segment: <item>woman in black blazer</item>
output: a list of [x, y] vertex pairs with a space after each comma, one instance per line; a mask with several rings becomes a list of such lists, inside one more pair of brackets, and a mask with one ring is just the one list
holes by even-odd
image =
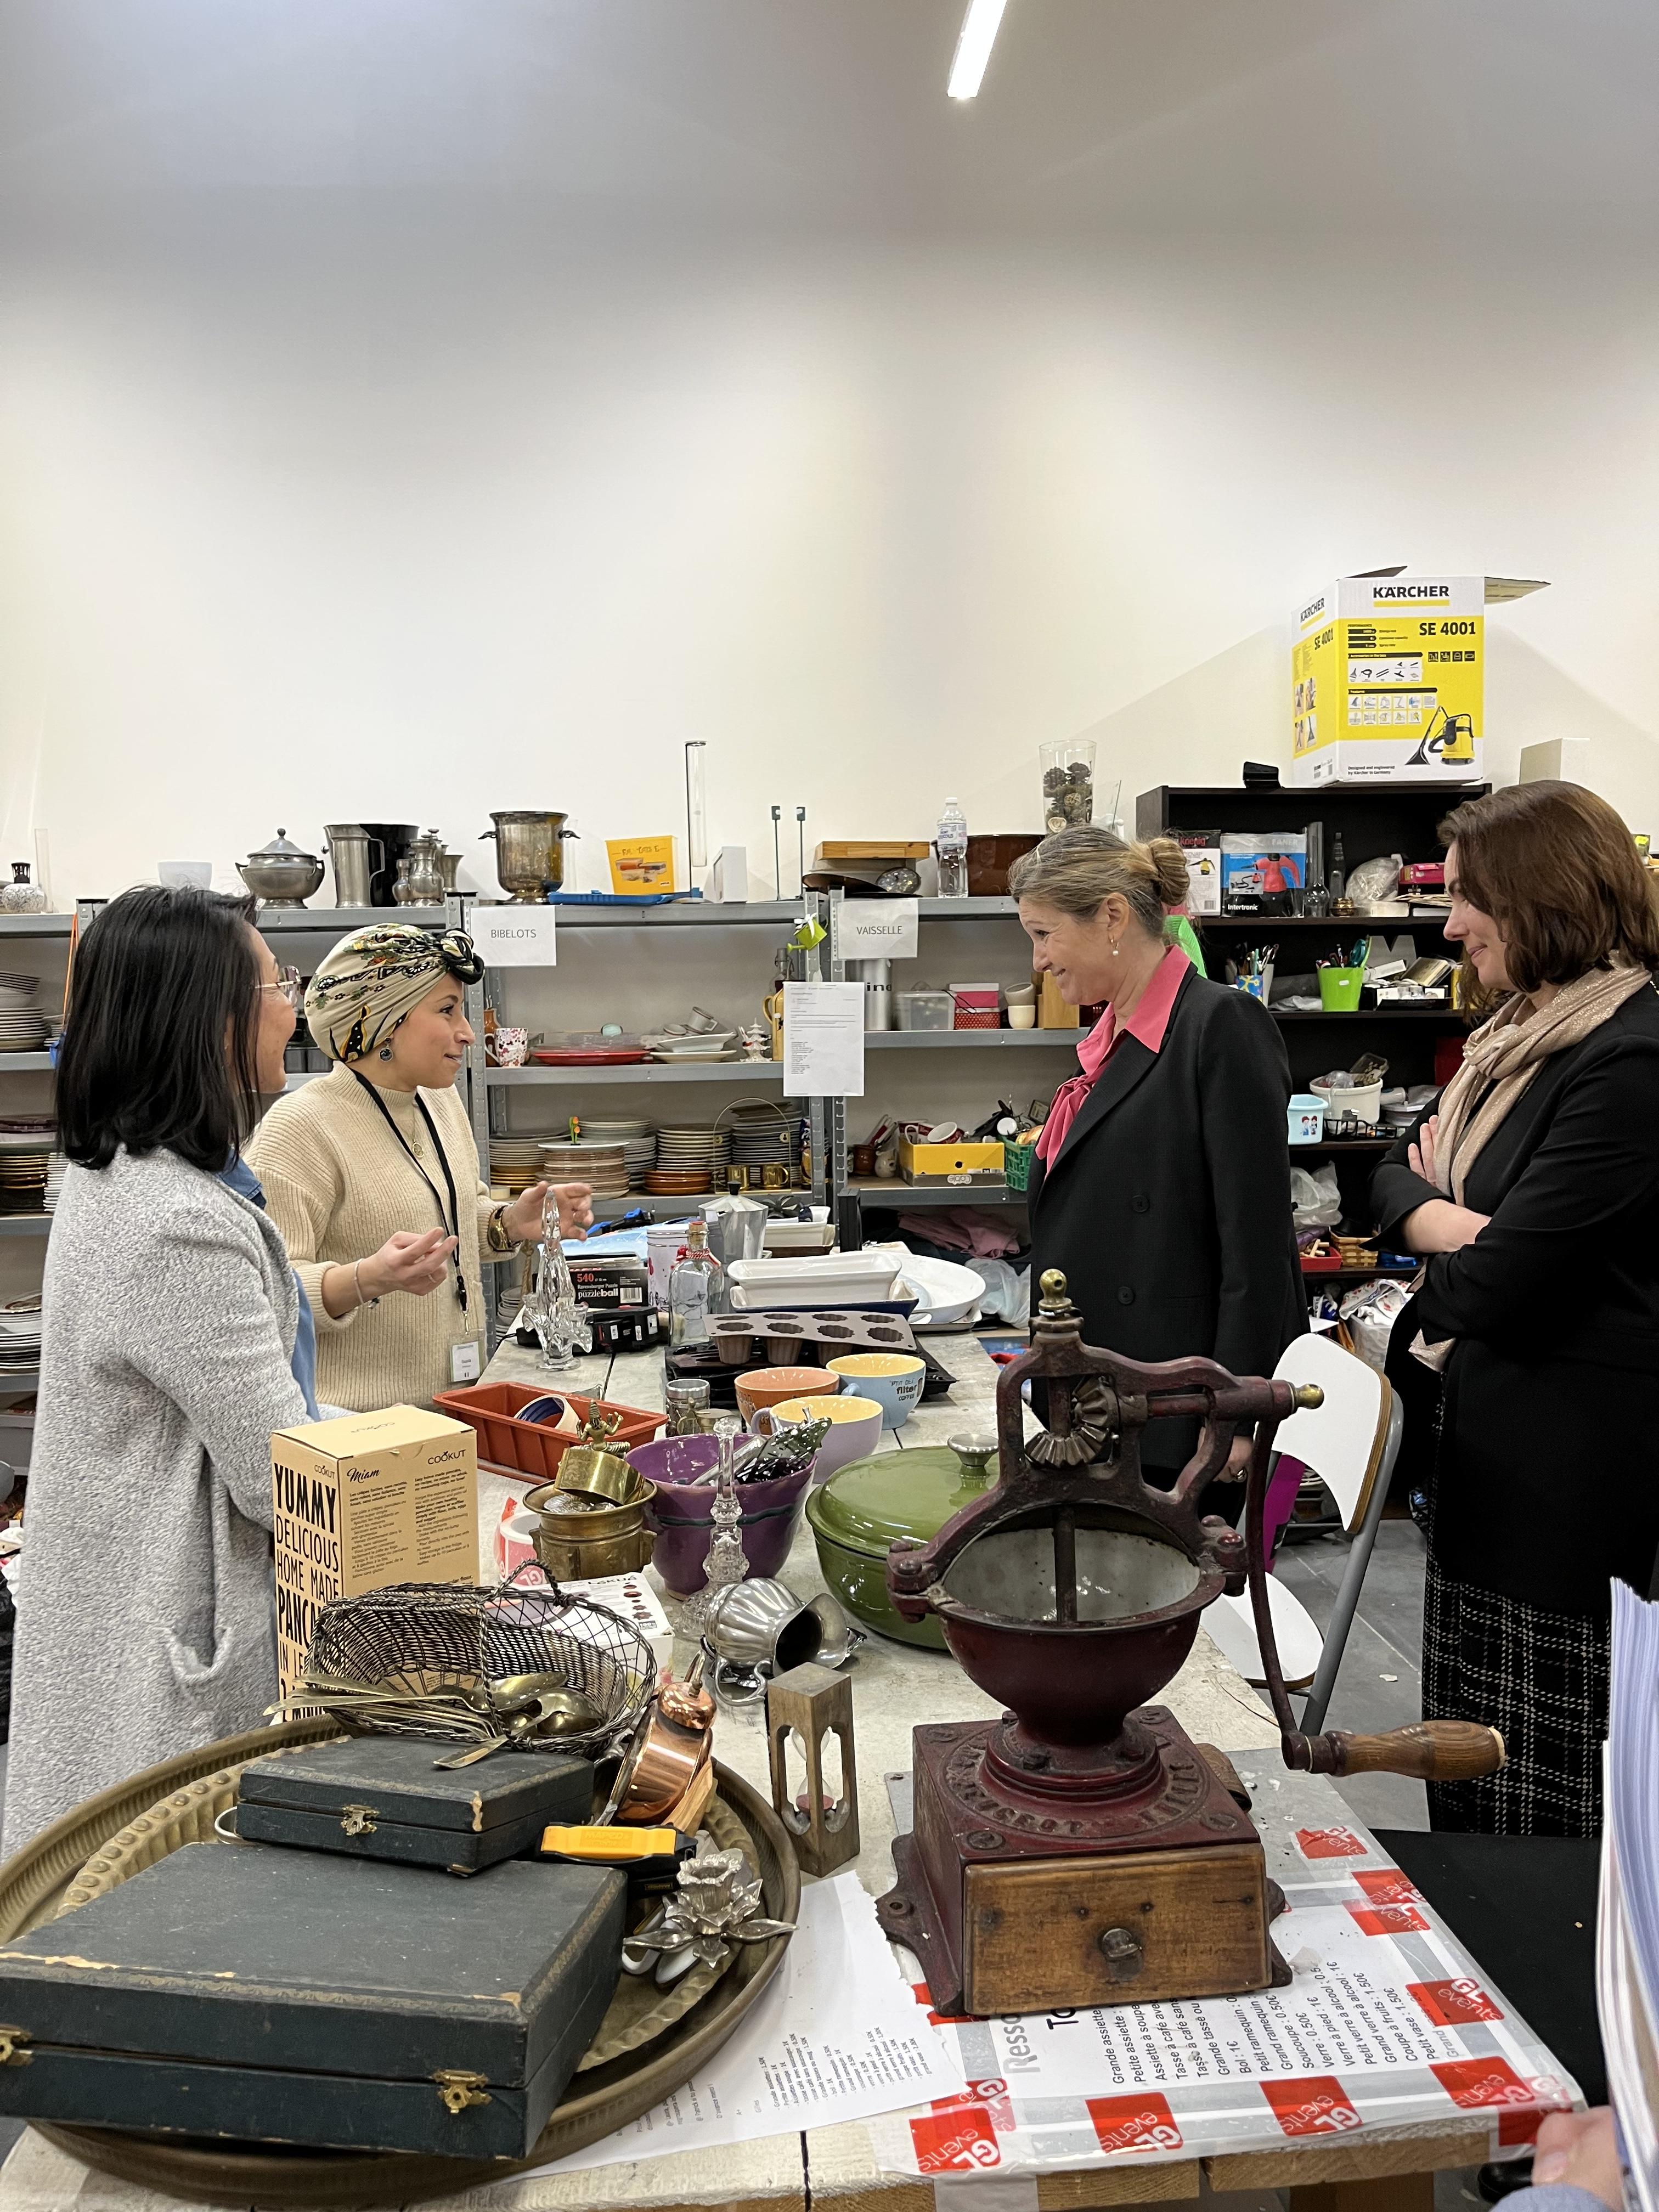
[[1505, 1735], [1509, 1765], [1491, 1778], [1429, 1787], [1431, 1825], [1490, 1832], [1592, 1835], [1600, 1830], [1601, 1742], [1606, 1733], [1611, 1577], [1649, 1593], [1659, 1534], [1652, 1425], [1659, 1339], [1659, 903], [1626, 826], [1607, 804], [1578, 787], [1537, 781], [1463, 805], [1443, 824], [1452, 903], [1447, 930], [1483, 995], [1503, 1002], [1468, 1041], [1463, 1068], [1378, 1169], [1372, 1194], [1385, 1243], [1424, 1255], [1425, 1272], [1391, 1336], [1388, 1371], [1407, 1403], [1407, 1464], [1429, 1499], [1423, 1691], [1425, 1714], [1481, 1720]]
[[[1084, 1073], [1060, 1090], [1043, 1135], [1030, 1202], [1033, 1283], [1049, 1267], [1063, 1271], [1089, 1342], [1143, 1362], [1203, 1355], [1242, 1375], [1270, 1375], [1285, 1346], [1307, 1327], [1293, 1233], [1287, 1145], [1288, 1061], [1277, 1026], [1259, 1000], [1205, 980], [1165, 935], [1166, 910], [1186, 899], [1187, 861], [1172, 839], [1129, 846], [1101, 827], [1079, 827], [1055, 833], [1017, 863], [1009, 878], [1039, 970], [1052, 974], [1066, 1002], [1108, 1008], [1079, 1048]], [[1194, 1424], [1159, 1422], [1147, 1432], [1145, 1462], [1168, 1479], [1185, 1463], [1197, 1439]], [[1229, 1472], [1241, 1472], [1249, 1446], [1240, 1438]]]

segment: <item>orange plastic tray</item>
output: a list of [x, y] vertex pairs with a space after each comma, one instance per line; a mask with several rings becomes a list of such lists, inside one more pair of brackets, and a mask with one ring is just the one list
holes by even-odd
[[563, 1391], [551, 1377], [547, 1384], [534, 1386], [508, 1382], [473, 1385], [436, 1395], [433, 1402], [438, 1410], [471, 1426], [478, 1437], [479, 1456], [542, 1481], [551, 1480], [573, 1438], [538, 1424], [516, 1419], [519, 1410], [538, 1397], [553, 1395], [563, 1397], [582, 1419], [596, 1404], [605, 1413], [623, 1416], [616, 1440], [625, 1449], [650, 1440], [666, 1425], [666, 1415]]

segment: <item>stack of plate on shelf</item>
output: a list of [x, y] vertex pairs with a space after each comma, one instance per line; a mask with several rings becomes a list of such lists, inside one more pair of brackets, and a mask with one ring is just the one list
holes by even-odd
[[580, 1182], [588, 1184], [595, 1199], [616, 1199], [628, 1196], [629, 1182], [624, 1149], [623, 1143], [599, 1143], [586, 1138], [576, 1142], [567, 1139], [544, 1142], [541, 1146], [542, 1173], [550, 1182], [560, 1183]]
[[489, 1171], [492, 1188], [504, 1189], [515, 1197], [543, 1177], [542, 1137], [533, 1136], [491, 1137], [489, 1150]]
[[48, 1169], [55, 1141], [50, 1124], [40, 1132], [0, 1132], [0, 1215], [40, 1214], [45, 1212]]
[[716, 1030], [684, 1035], [662, 1035], [642, 1038], [653, 1060], [668, 1064], [697, 1064], [737, 1060], [741, 1058], [735, 1031]]
[[584, 1115], [580, 1118], [583, 1138], [597, 1142], [623, 1145], [630, 1191], [645, 1189], [645, 1177], [656, 1164], [657, 1139], [655, 1126], [646, 1120], [622, 1118], [595, 1118]]
[[53, 1213], [59, 1196], [69, 1161], [62, 1153], [53, 1152], [49, 1160], [44, 1200], [45, 1211], [49, 1214]]
[[41, 1341], [40, 1298], [37, 1296], [0, 1304], [0, 1376], [39, 1367]]
[[47, 1021], [35, 1003], [40, 978], [24, 974], [0, 970], [0, 1052], [40, 1051], [47, 1041]]
[[728, 1116], [729, 1156], [732, 1164], [757, 1169], [770, 1165], [793, 1166], [795, 1154], [795, 1130], [794, 1122], [763, 1108], [756, 1109], [736, 1109]]
[[656, 1166], [646, 1175], [644, 1188], [651, 1194], [677, 1196], [696, 1195], [724, 1188], [728, 1143], [725, 1133], [708, 1127], [662, 1127], [658, 1129]]

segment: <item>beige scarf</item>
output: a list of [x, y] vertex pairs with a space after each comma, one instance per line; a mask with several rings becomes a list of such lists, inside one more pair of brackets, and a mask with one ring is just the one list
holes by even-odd
[[[1580, 1044], [1638, 991], [1654, 983], [1653, 975], [1645, 967], [1622, 965], [1589, 971], [1565, 986], [1540, 1009], [1518, 992], [1468, 1038], [1462, 1066], [1441, 1096], [1435, 1142], [1435, 1182], [1455, 1203], [1463, 1206], [1468, 1178], [1476, 1158], [1552, 1055]], [[1437, 1371], [1443, 1368], [1454, 1340], [1428, 1345], [1419, 1333], [1412, 1348], [1415, 1358]], [[1424, 1280], [1420, 1270], [1413, 1290]]]

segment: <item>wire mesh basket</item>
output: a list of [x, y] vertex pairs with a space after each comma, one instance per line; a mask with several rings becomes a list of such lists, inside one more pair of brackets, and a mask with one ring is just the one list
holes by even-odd
[[414, 1735], [459, 1743], [487, 1741], [501, 1725], [489, 1699], [489, 1685], [514, 1675], [553, 1674], [595, 1701], [605, 1718], [587, 1732], [514, 1743], [513, 1749], [594, 1755], [637, 1727], [654, 1688], [655, 1662], [651, 1646], [634, 1624], [592, 1600], [561, 1589], [536, 1563], [527, 1563], [495, 1589], [444, 1584], [401, 1584], [330, 1603], [318, 1615], [301, 1692], [307, 1705], [323, 1705], [351, 1732]]

